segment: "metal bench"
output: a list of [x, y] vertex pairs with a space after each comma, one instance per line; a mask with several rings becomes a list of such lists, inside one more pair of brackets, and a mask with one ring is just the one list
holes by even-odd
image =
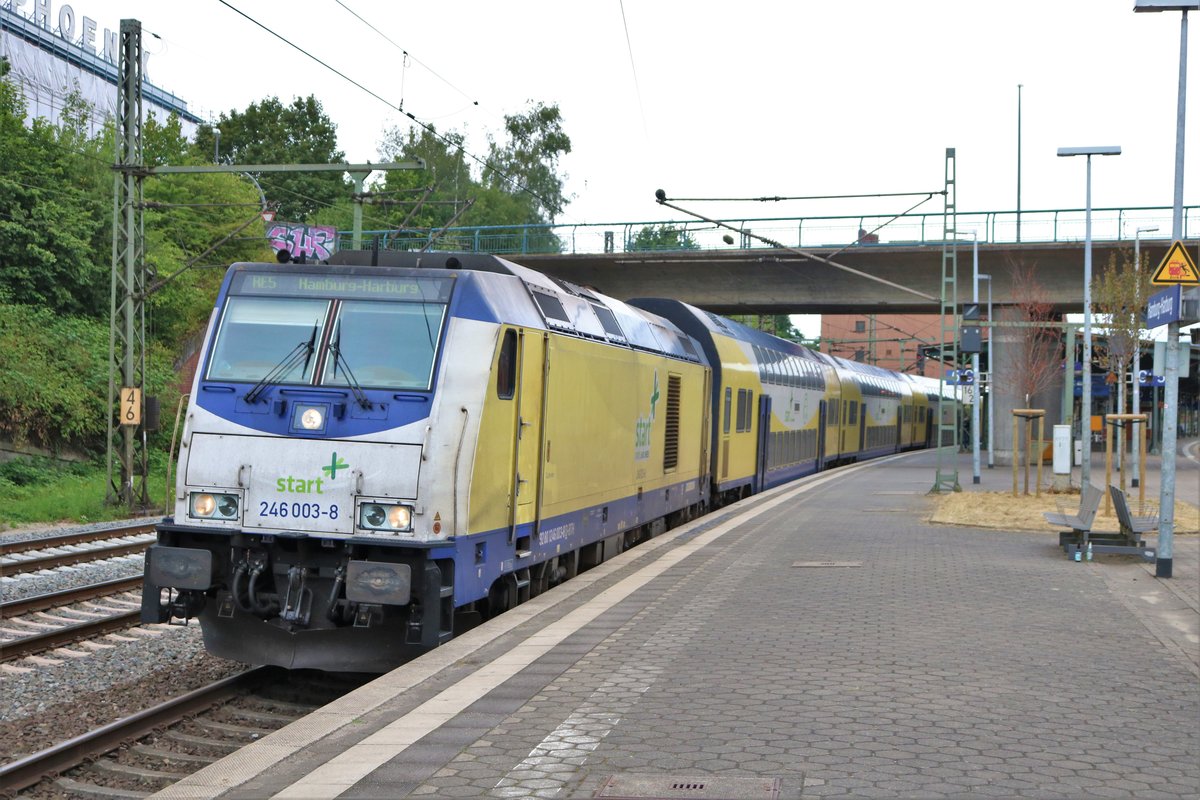
[[1061, 506], [1058, 512], [1042, 512], [1048, 523], [1056, 527], [1069, 528], [1069, 531], [1061, 531], [1059, 535], [1060, 546], [1066, 551], [1071, 547], [1084, 543], [1093, 523], [1104, 493], [1090, 482], [1081, 489], [1079, 511], [1074, 514], [1069, 514]]
[[1118, 486], [1109, 486], [1109, 491], [1120, 529], [1117, 533], [1090, 532], [1085, 538], [1084, 546], [1090, 541], [1094, 553], [1116, 553], [1138, 555], [1148, 560], [1154, 560], [1156, 553], [1155, 549], [1147, 546], [1143, 538], [1143, 534], [1159, 529], [1159, 513], [1153, 508], [1149, 514], [1135, 515], [1131, 513], [1125, 493]]

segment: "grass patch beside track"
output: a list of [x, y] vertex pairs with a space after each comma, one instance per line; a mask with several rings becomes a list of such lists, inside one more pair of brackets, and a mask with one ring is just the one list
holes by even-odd
[[[78, 524], [124, 519], [129, 516], [129, 510], [122, 506], [109, 505], [106, 501], [108, 482], [106, 466], [96, 463], [70, 464], [43, 458], [20, 458], [0, 466], [0, 531], [15, 527], [61, 523]], [[151, 506], [160, 506], [164, 500], [165, 470], [158, 462], [166, 462], [164, 458], [152, 458], [147, 490]]]

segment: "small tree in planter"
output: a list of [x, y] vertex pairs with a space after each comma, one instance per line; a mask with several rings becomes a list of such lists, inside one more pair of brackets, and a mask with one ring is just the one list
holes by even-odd
[[[1025, 408], [1013, 410], [1013, 495], [1017, 495], [1018, 449], [1020, 419], [1025, 421], [1025, 438], [1026, 445], [1024, 493], [1029, 494], [1029, 462], [1035, 456], [1031, 440], [1033, 419], [1044, 420], [1045, 409], [1029, 409], [1033, 398], [1051, 385], [1058, 376], [1061, 359], [1060, 342], [1048, 292], [1037, 277], [1036, 263], [1010, 258], [1008, 262], [1012, 278], [1013, 307], [1016, 317], [1011, 347], [1006, 351], [1004, 367], [1013, 378], [1017, 392], [1024, 398]], [[1035, 486], [1035, 494], [1040, 495], [1041, 471], [1041, 442], [1043, 433], [1039, 431], [1037, 454], [1038, 476]]]

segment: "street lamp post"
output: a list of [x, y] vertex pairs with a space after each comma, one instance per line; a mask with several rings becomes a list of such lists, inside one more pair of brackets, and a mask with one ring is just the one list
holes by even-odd
[[1057, 150], [1058, 157], [1086, 156], [1086, 203], [1084, 269], [1084, 343], [1081, 408], [1081, 438], [1083, 442], [1081, 472], [1081, 486], [1086, 488], [1090, 481], [1091, 441], [1091, 403], [1092, 397], [1091, 374], [1092, 345], [1091, 322], [1092, 243], [1091, 228], [1091, 161], [1093, 155], [1118, 155], [1122, 152], [1120, 146], [1098, 146], [1094, 147], [1062, 147]]
[[[1132, 374], [1132, 413], [1136, 414], [1140, 412], [1140, 331], [1135, 340]], [[1135, 274], [1139, 276], [1140, 284], [1140, 237], [1142, 233], [1155, 232], [1159, 230], [1159, 226], [1136, 227], [1135, 234]], [[1140, 448], [1136, 447], [1136, 442], [1131, 451], [1132, 481], [1132, 488], [1139, 488]], [[1143, 425], [1142, 433], [1143, 437], [1148, 434], [1147, 426]]]
[[219, 150], [221, 131], [217, 126], [212, 129], [214, 136], [214, 163], [219, 163]]

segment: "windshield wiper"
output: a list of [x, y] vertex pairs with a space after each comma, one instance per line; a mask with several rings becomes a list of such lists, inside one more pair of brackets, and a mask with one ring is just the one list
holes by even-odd
[[248, 391], [245, 397], [246, 402], [252, 404], [258, 401], [268, 386], [279, 381], [282, 377], [290, 372], [297, 366], [302, 364], [302, 374], [306, 370], [314, 352], [319, 322], [314, 322], [312, 333], [307, 341], [302, 340], [274, 367]]
[[339, 325], [337, 333], [328, 348], [334, 357], [334, 377], [336, 377], [339, 366], [345, 374], [349, 388], [360, 406], [364, 409], [372, 409], [372, 404], [352, 372], [345, 358], [342, 354], [340, 347], [341, 330]]

